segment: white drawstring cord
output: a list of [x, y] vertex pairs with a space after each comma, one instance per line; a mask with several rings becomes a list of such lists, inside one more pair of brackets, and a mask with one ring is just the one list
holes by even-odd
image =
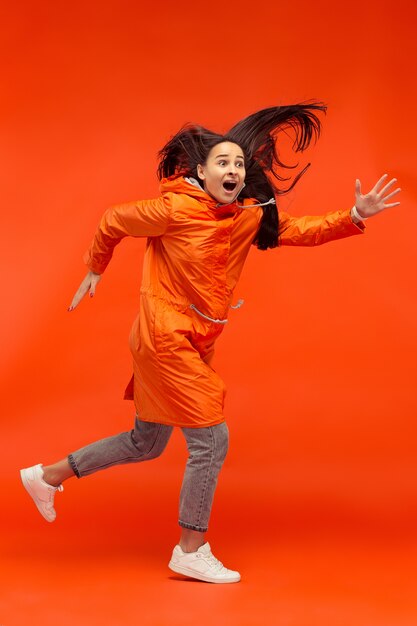
[[255, 207], [260, 207], [265, 206], [271, 204], [276, 204], [276, 202], [275, 198], [272, 198], [267, 201], [263, 203], [259, 203], [248, 205], [241, 205], [237, 203], [236, 204], [238, 207], [243, 209]]
[[[225, 324], [229, 321], [226, 319], [222, 320], [217, 318], [217, 319], [212, 318], [206, 315], [197, 309], [197, 308], [194, 304], [191, 304], [189, 308], [193, 310], [197, 313], [202, 317], [214, 323], [219, 324]], [[243, 299], [239, 299], [236, 305], [230, 305], [230, 308], [234, 309], [238, 309], [239, 308], [244, 304], [244, 300]]]

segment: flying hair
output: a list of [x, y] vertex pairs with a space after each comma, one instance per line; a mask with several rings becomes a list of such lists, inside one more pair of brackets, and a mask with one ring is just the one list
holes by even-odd
[[[295, 153], [304, 151], [320, 137], [321, 123], [316, 113], [326, 112], [326, 107], [322, 102], [311, 101], [298, 104], [265, 108], [250, 115], [239, 121], [224, 136], [198, 125], [186, 124], [172, 137], [158, 153], [159, 159], [157, 174], [159, 179], [174, 176], [191, 176], [198, 179], [197, 164], [205, 164], [212, 147], [227, 140], [240, 146], [244, 154], [246, 171], [245, 186], [239, 194], [239, 199], [253, 198], [262, 203], [289, 192], [309, 167], [310, 162], [295, 177], [289, 187], [283, 188], [282, 183], [290, 179], [279, 173], [283, 169], [294, 169], [297, 165], [289, 165], [283, 162], [278, 152], [279, 133], [291, 131], [295, 134], [292, 147]], [[269, 204], [262, 207], [263, 215], [258, 232], [253, 243], [260, 249], [264, 250], [278, 246], [279, 224], [278, 211], [276, 205]]]

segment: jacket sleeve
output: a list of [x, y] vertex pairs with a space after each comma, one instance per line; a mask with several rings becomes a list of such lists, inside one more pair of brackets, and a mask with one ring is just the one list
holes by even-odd
[[365, 227], [363, 221], [357, 224], [352, 221], [350, 209], [327, 213], [321, 216], [310, 216], [294, 217], [285, 212], [279, 211], [279, 245], [310, 246], [320, 245], [324, 243], [354, 235], [363, 234]]
[[89, 249], [84, 256], [84, 260], [91, 271], [99, 274], [103, 273], [111, 259], [115, 247], [125, 236], [142, 237], [152, 237], [162, 235], [166, 230], [170, 221], [170, 203], [167, 197], [161, 197], [156, 199], [132, 202], [111, 207], [103, 215]]

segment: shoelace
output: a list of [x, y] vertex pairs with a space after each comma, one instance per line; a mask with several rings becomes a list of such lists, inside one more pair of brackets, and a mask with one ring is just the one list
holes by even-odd
[[210, 555], [204, 555], [203, 554], [204, 558], [213, 569], [217, 571], [221, 571], [224, 567], [222, 563], [212, 554], [208, 554]]
[[61, 484], [57, 487], [53, 487], [55, 486], [50, 485], [48, 490], [49, 494], [49, 502], [53, 502], [54, 496], [56, 491], [58, 491], [62, 492], [64, 489], [63, 485]]

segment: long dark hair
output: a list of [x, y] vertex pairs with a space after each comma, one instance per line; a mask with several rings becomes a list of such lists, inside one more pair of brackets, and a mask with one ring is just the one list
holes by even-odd
[[[254, 113], [235, 124], [225, 135], [218, 134], [201, 126], [188, 124], [169, 140], [159, 153], [160, 162], [157, 171], [159, 179], [175, 175], [191, 176], [198, 179], [197, 164], [205, 164], [211, 149], [219, 143], [226, 141], [232, 142], [240, 146], [244, 154], [246, 171], [245, 185], [238, 198], [254, 198], [261, 203], [266, 202], [272, 197], [276, 197], [289, 192], [310, 165], [297, 174], [288, 188], [282, 188], [280, 184], [290, 179], [279, 174], [278, 168], [291, 169], [297, 166], [285, 164], [280, 158], [276, 140], [277, 133], [293, 129], [295, 136], [292, 147], [295, 152], [302, 152], [309, 146], [312, 140], [316, 141], [320, 135], [321, 123], [315, 112], [326, 112], [326, 106], [320, 102], [306, 102], [294, 105], [267, 108]], [[273, 204], [264, 205], [260, 227], [253, 242], [261, 251], [278, 246], [279, 223], [277, 206]]]

